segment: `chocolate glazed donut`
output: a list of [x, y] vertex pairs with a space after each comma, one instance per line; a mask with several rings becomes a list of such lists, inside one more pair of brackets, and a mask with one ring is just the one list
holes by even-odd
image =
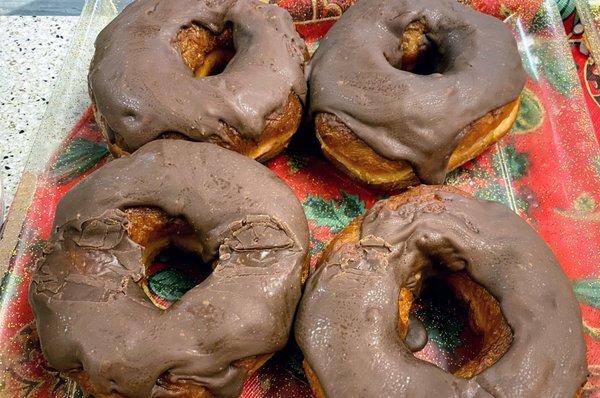
[[[295, 329], [296, 339], [304, 354], [307, 374], [318, 397], [564, 397], [573, 397], [586, 380], [586, 360], [579, 308], [569, 283], [548, 247], [527, 224], [501, 204], [473, 199], [455, 189], [434, 186], [420, 188], [378, 203], [361, 218], [357, 219], [327, 248], [319, 267], [309, 279], [298, 312]], [[482, 353], [474, 363], [467, 363], [454, 375], [414, 357], [400, 336], [403, 309], [398, 303], [400, 292], [407, 289], [418, 294], [420, 284], [434, 273], [446, 275], [461, 292], [469, 308], [469, 322], [485, 333]]]
[[306, 92], [304, 65], [307, 54], [304, 42], [295, 31], [290, 15], [284, 9], [255, 0], [136, 0], [124, 9], [97, 37], [95, 54], [90, 67], [88, 82], [97, 120], [109, 142], [111, 151], [116, 155], [132, 152], [146, 143], [157, 138], [183, 138], [195, 141], [210, 141], [259, 160], [267, 160], [285, 147], [299, 125]]
[[447, 171], [473, 158], [509, 131], [518, 113], [519, 97], [526, 78], [514, 38], [509, 30], [501, 21], [478, 12], [453, 0], [374, 0], [356, 2], [336, 23], [321, 42], [311, 61], [309, 77], [311, 111], [315, 120], [317, 136], [324, 152], [337, 166], [364, 183], [387, 189], [399, 188], [418, 183], [442, 183]]
[[[308, 236], [306, 220], [302, 208], [289, 188], [265, 167], [244, 156], [207, 143], [192, 143], [174, 140], [160, 140], [148, 144], [130, 156], [115, 160], [96, 171], [69, 191], [59, 203], [54, 224], [55, 232], [45, 257], [34, 273], [29, 295], [44, 355], [51, 366], [79, 382], [96, 397], [205, 397], [209, 396], [232, 397], [239, 395], [245, 377], [286, 344], [296, 306], [301, 294], [301, 279], [308, 262]], [[167, 310], [154, 307], [139, 285], [145, 280], [145, 267], [167, 240], [195, 251], [214, 270], [205, 280], [187, 292]], [[146, 245], [137, 242], [157, 221], [138, 225], [137, 215], [158, 209], [172, 218], [170, 230]]]

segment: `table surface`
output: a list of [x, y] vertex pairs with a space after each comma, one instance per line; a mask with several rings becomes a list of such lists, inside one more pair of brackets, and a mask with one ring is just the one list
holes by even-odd
[[85, 0], [0, 0], [0, 15], [24, 15], [47, 16], [77, 16], [81, 13]]
[[0, 16], [0, 42], [3, 46], [0, 50], [0, 111], [0, 173], [4, 188], [4, 203], [7, 208], [12, 198], [29, 153], [31, 145], [46, 109], [49, 97], [64, 59], [71, 36], [70, 32], [75, 25], [79, 17], [75, 16]]
[[[79, 19], [85, 0], [0, 0], [0, 42], [2, 46], [0, 53], [0, 127], [0, 175], [4, 190], [4, 206], [5, 214], [11, 201], [28, 156], [33, 140], [46, 109], [47, 103], [65, 56], [71, 37], [71, 31]], [[3, 208], [0, 204], [0, 220]]]

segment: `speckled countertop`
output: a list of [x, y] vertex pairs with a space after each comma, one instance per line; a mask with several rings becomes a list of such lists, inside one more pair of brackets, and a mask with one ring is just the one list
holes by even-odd
[[71, 38], [70, 33], [79, 17], [71, 16], [0, 16], [0, 113], [0, 169], [4, 190], [4, 204], [7, 209], [13, 196], [39, 125], [46, 110], [49, 97], [62, 64]]

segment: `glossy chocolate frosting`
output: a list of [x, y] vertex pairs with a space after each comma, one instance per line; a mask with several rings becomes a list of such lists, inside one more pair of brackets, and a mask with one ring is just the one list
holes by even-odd
[[[97, 37], [95, 54], [91, 64], [88, 80], [91, 97], [111, 138], [117, 133], [122, 137], [130, 152], [164, 133], [177, 131], [195, 141], [206, 141], [217, 135], [223, 140], [228, 141], [223, 133], [222, 122], [234, 128], [244, 137], [257, 139], [265, 128], [266, 118], [285, 104], [291, 91], [303, 101], [306, 94], [306, 84], [303, 70], [305, 45], [295, 30], [290, 16], [284, 9], [255, 0], [136, 0], [123, 10]], [[223, 72], [214, 76], [196, 78], [184, 61], [174, 42], [179, 31], [193, 23], [198, 24], [215, 33], [221, 32], [229, 22], [233, 25], [233, 39], [236, 53]]]
[[[450, 156], [462, 139], [461, 130], [490, 111], [505, 105], [518, 97], [525, 83], [525, 75], [514, 38], [509, 30], [501, 21], [478, 12], [453, 0], [365, 0], [353, 5], [332, 28], [321, 42], [311, 61], [310, 82], [310, 106], [313, 113], [327, 112], [335, 115], [372, 149], [385, 158], [408, 161], [421, 181], [428, 183], [439, 183], [443, 181]], [[438, 47], [442, 59], [438, 67], [439, 73], [421, 75], [401, 70], [402, 49], [401, 42], [403, 32], [409, 23], [424, 19], [429, 29], [426, 39]]]
[[[573, 397], [586, 379], [586, 359], [579, 307], [567, 279], [550, 250], [530, 226], [501, 204], [468, 198], [443, 188], [431, 188], [435, 195], [424, 201], [411, 200], [394, 210], [384, 201], [379, 202], [365, 215], [358, 244], [347, 243], [329, 257], [309, 279], [300, 306], [295, 329], [296, 338], [307, 360], [328, 397], [507, 397]], [[464, 270], [475, 281], [485, 287], [499, 302], [504, 315], [513, 331], [513, 340], [509, 349], [497, 363], [471, 379], [461, 379], [413, 356], [397, 332], [399, 289], [420, 271], [424, 275], [437, 266], [451, 271]]]
[[[113, 161], [93, 173], [69, 191], [59, 203], [54, 224], [55, 231], [45, 258], [35, 271], [29, 294], [44, 355], [52, 367], [64, 372], [84, 369], [100, 393], [116, 392], [128, 397], [166, 397], [172, 395], [154, 382], [167, 372], [171, 381], [199, 383], [218, 396], [233, 397], [240, 393], [246, 373], [234, 364], [236, 360], [281, 349], [287, 342], [294, 312], [301, 293], [301, 271], [307, 259], [308, 243], [307, 223], [301, 206], [289, 188], [264, 166], [243, 156], [211, 144], [159, 139], [146, 145], [131, 156]], [[192, 226], [202, 247], [203, 260], [213, 265], [213, 273], [165, 311], [154, 307], [137, 283], [144, 273], [141, 248], [128, 237], [124, 210], [133, 206], [155, 206], [174, 216], [183, 216]]]

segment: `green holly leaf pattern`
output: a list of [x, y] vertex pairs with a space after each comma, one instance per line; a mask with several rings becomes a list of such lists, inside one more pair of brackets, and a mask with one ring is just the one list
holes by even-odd
[[342, 191], [342, 195], [341, 199], [337, 199], [327, 200], [317, 196], [309, 195], [303, 203], [303, 208], [308, 219], [314, 221], [318, 227], [329, 227], [332, 233], [337, 233], [343, 229], [356, 217], [364, 213], [365, 209], [364, 203], [358, 195], [352, 195]]
[[558, 8], [560, 12], [561, 17], [563, 20], [569, 17], [575, 10], [575, 0], [555, 0]]
[[294, 174], [298, 173], [300, 170], [307, 166], [309, 161], [308, 157], [302, 155], [294, 154], [290, 154], [288, 157], [287, 164], [291, 173]]
[[282, 364], [284, 369], [291, 373], [295, 377], [302, 381], [307, 382], [307, 380], [303, 368], [302, 364], [303, 360], [303, 355], [299, 347], [294, 343], [290, 343], [273, 358], [273, 362], [278, 362]]
[[573, 287], [576, 296], [579, 301], [596, 308], [600, 308], [600, 279], [583, 279], [574, 282]]
[[531, 21], [529, 28], [529, 32], [533, 34], [554, 26], [551, 18], [548, 14], [545, 8], [543, 6], [539, 8]]
[[311, 236], [310, 239], [310, 254], [314, 256], [315, 255], [323, 251], [325, 247], [325, 244], [320, 240]]
[[472, 163], [469, 168], [462, 166], [449, 172], [446, 176], [445, 183], [447, 185], [454, 185], [458, 186], [462, 184], [467, 183], [471, 180], [476, 179], [489, 180], [495, 178], [486, 171], [486, 169], [481, 166], [481, 164], [476, 163]]
[[512, 129], [512, 134], [524, 134], [532, 131], [538, 128], [542, 124], [544, 111], [541, 103], [537, 97], [530, 90], [524, 89], [521, 95], [520, 106], [518, 115]]
[[577, 197], [574, 202], [573, 205], [574, 210], [583, 213], [593, 213], [596, 208], [596, 203], [593, 197], [588, 193], [584, 193]]
[[496, 175], [500, 176], [507, 177], [512, 181], [519, 179], [525, 175], [529, 166], [529, 161], [526, 153], [517, 152], [516, 148], [510, 145], [499, 150], [493, 155], [492, 162], [492, 166]]
[[459, 167], [447, 173], [445, 179], [445, 184], [448, 185], [456, 185], [460, 184], [463, 175], [467, 174], [464, 168], [463, 167]]
[[[459, 335], [462, 329], [458, 324], [450, 322], [439, 322], [443, 319], [435, 319], [433, 314], [429, 314], [432, 318], [426, 318], [424, 322], [426, 326], [428, 337], [428, 339], [433, 341], [442, 349], [448, 352], [452, 352], [462, 344]], [[442, 321], [448, 321], [446, 318]]]
[[474, 192], [475, 196], [483, 200], [497, 201], [505, 204], [512, 209], [520, 212], [527, 213], [531, 203], [535, 203], [535, 199], [532, 192], [525, 187], [516, 190], [506, 184], [519, 179], [526, 175], [529, 167], [529, 160], [526, 153], [519, 152], [512, 144], [500, 149], [492, 155], [491, 170], [478, 163], [471, 164], [470, 167], [461, 167], [447, 174], [445, 183], [449, 185], [455, 185], [459, 186], [463, 184], [478, 180], [485, 184]]
[[33, 242], [28, 245], [25, 250], [29, 253], [40, 253], [48, 243], [47, 241], [40, 239], [36, 238]]
[[307, 49], [309, 53], [310, 56], [312, 56], [315, 52], [319, 46], [320, 42], [320, 40], [318, 40], [307, 44]]
[[9, 271], [4, 274], [0, 283], [0, 296], [1, 300], [5, 302], [11, 299], [16, 295], [19, 284], [23, 281], [22, 277], [12, 272]]
[[561, 208], [559, 207], [555, 208], [555, 212], [566, 218], [583, 221], [591, 221], [595, 222], [600, 221], [600, 213], [598, 210], [597, 202], [592, 195], [586, 192], [582, 192], [577, 198], [575, 198], [568, 209]]
[[525, 213], [529, 210], [529, 202], [521, 197], [512, 190], [509, 192], [506, 187], [495, 182], [493, 182], [487, 186], [476, 191], [474, 194], [479, 199], [499, 202], [504, 204], [509, 207]]
[[63, 152], [53, 165], [51, 169], [51, 173], [61, 185], [80, 175], [94, 166], [108, 155], [108, 150], [105, 145], [87, 140], [82, 138], [77, 138], [70, 142]]
[[187, 277], [176, 269], [170, 268], [165, 268], [149, 277], [148, 284], [152, 292], [163, 299], [170, 301], [174, 301], [180, 298], [189, 290], [195, 286], [194, 281]]
[[73, 398], [92, 398], [94, 397], [84, 392], [81, 387], [77, 386], [73, 394]]
[[[562, 50], [557, 47], [561, 44], [549, 40], [545, 40], [535, 44], [531, 47], [524, 65], [526, 70], [531, 77], [535, 79], [539, 78], [540, 71], [551, 86], [564, 96], [571, 96], [575, 87], [580, 83], [574, 77], [572, 61], [559, 58], [558, 54], [562, 54]], [[565, 61], [572, 63], [567, 65]]]
[[484, 200], [489, 200], [493, 201], [504, 202], [506, 195], [505, 188], [496, 183], [492, 183], [491, 185], [480, 189], [476, 191], [474, 195], [478, 198]]
[[451, 353], [455, 351], [462, 343], [460, 335], [465, 327], [466, 311], [458, 302], [455, 298], [448, 285], [436, 279], [431, 279], [423, 291], [421, 297], [417, 300], [425, 306], [415, 311], [416, 317], [422, 321], [427, 331], [428, 339], [436, 343], [439, 348]]

